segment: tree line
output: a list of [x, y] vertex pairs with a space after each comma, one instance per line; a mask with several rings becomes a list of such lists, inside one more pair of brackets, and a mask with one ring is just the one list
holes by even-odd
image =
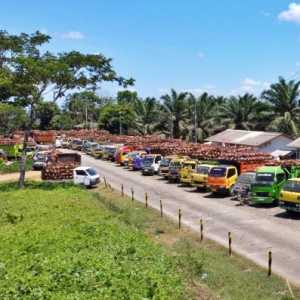
[[[228, 128], [237, 129], [275, 131], [283, 132], [292, 137], [298, 137], [300, 129], [300, 123], [299, 88], [300, 82], [279, 78], [278, 82], [273, 84], [258, 97], [250, 94], [228, 97], [217, 97], [204, 93], [198, 96], [185, 92], [177, 92], [173, 90], [157, 99], [152, 97], [144, 98], [139, 97], [137, 93], [128, 90], [120, 91], [115, 98], [102, 97], [96, 94], [95, 91], [87, 90], [68, 94], [65, 98], [63, 105], [59, 106], [55, 101], [46, 101], [40, 98], [36, 103], [32, 128], [43, 130], [55, 129], [92, 128], [101, 128], [116, 134], [152, 134], [157, 133], [176, 138], [180, 138], [200, 142], [209, 136]], [[23, 129], [29, 117], [28, 110], [21, 106], [8, 102], [0, 104], [0, 128], [2, 134], [8, 133], [16, 129]]]

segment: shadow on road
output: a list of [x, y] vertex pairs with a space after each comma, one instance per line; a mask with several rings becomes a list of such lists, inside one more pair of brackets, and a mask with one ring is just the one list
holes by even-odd
[[279, 213], [275, 215], [273, 215], [277, 218], [285, 219], [300, 220], [300, 213], [294, 212], [288, 212], [284, 211], [284, 212]]

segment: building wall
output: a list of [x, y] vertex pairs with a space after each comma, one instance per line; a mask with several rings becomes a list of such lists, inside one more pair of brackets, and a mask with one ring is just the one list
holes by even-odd
[[289, 151], [294, 150], [287, 146], [287, 145], [292, 142], [292, 139], [289, 138], [285, 136], [280, 136], [274, 139], [269, 143], [257, 148], [258, 150], [263, 152], [270, 153], [276, 150], [285, 150]]

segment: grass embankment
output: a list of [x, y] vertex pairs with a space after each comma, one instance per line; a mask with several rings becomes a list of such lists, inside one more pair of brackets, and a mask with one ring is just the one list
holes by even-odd
[[[19, 161], [14, 161], [8, 164], [3, 162], [0, 159], [0, 175], [2, 174], [6, 174], [19, 172]], [[33, 161], [31, 159], [27, 159], [26, 162], [26, 171], [32, 170]]]
[[[176, 224], [166, 218], [161, 219], [158, 213], [151, 209], [145, 209], [142, 204], [132, 202], [127, 198], [120, 197], [119, 193], [109, 191], [101, 186], [99, 193], [91, 192], [69, 185], [40, 184], [35, 184], [23, 191], [17, 191], [12, 184], [0, 186], [1, 199], [0, 204], [1, 217], [0, 222], [0, 298], [31, 299], [126, 299], [214, 299], [219, 297], [223, 299], [292, 299], [286, 283], [275, 275], [267, 279], [266, 271], [238, 256], [229, 257], [225, 249], [209, 241], [199, 242], [199, 236], [185, 229], [178, 233]], [[300, 294], [298, 289], [292, 288], [297, 299]]]

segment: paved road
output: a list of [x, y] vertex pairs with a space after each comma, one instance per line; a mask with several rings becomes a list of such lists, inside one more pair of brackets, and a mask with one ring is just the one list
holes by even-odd
[[107, 180], [114, 188], [119, 189], [123, 183], [125, 187], [125, 193], [129, 194], [132, 186], [135, 192], [135, 198], [140, 201], [144, 201], [144, 194], [146, 190], [149, 195], [149, 205], [159, 210], [159, 200], [161, 196], [166, 215], [177, 219], [178, 209], [182, 209], [183, 223], [199, 232], [199, 219], [203, 217], [205, 228], [205, 236], [223, 245], [227, 245], [228, 231], [232, 232], [233, 240], [233, 250], [242, 255], [247, 257], [262, 266], [267, 267], [267, 254], [270, 248], [273, 252], [273, 271], [295, 283], [300, 285], [300, 218], [292, 218], [281, 209], [277, 207], [259, 208], [244, 206], [240, 206], [229, 198], [212, 198], [209, 194], [196, 192], [194, 188], [186, 188], [173, 184], [168, 183], [157, 176], [143, 176], [138, 172], [129, 171], [112, 163], [94, 159], [83, 154], [82, 164], [95, 167], [101, 176], [106, 176]]

